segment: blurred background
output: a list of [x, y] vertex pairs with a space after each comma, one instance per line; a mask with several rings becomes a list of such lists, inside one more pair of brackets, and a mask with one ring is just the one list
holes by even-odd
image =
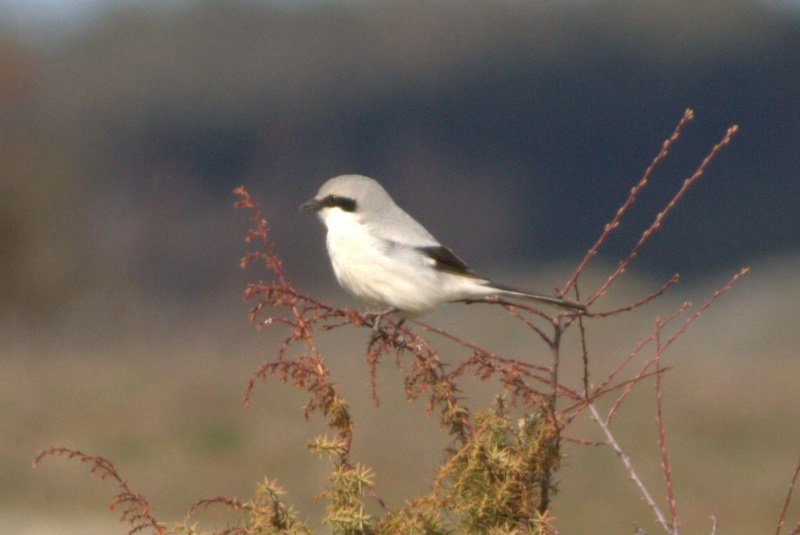
[[[248, 215], [233, 209], [232, 188], [243, 184], [261, 205], [291, 281], [340, 305], [353, 304], [335, 285], [324, 251], [324, 231], [316, 219], [296, 210], [330, 176], [358, 172], [379, 179], [398, 202], [481, 273], [542, 292], [563, 284], [689, 107], [696, 114], [584, 281], [584, 293], [607, 274], [730, 125], [741, 129], [643, 250], [626, 276], [597, 306], [624, 304], [651, 292], [676, 271], [683, 275], [679, 290], [634, 318], [592, 325], [599, 377], [651, 331], [655, 315], [667, 316], [686, 298], [701, 303], [744, 264], [753, 272], [706, 314], [675, 349], [665, 399], [681, 518], [690, 531], [710, 530], [710, 514], [743, 534], [773, 529], [800, 450], [800, 366], [795, 306], [800, 297], [800, 1], [491, 0], [449, 1], [0, 0], [0, 531], [7, 533], [125, 533], [105, 510], [115, 489], [90, 480], [75, 462], [51, 461], [34, 471], [29, 464], [41, 448], [64, 445], [111, 458], [134, 489], [149, 497], [161, 521], [179, 521], [194, 500], [222, 494], [246, 499], [263, 476], [278, 477], [304, 517], [317, 518], [322, 505], [311, 497], [325, 485], [326, 462], [311, 460], [303, 445], [323, 427], [300, 416], [304, 396], [274, 382], [259, 388], [253, 410], [240, 406], [247, 378], [274, 353], [279, 333], [257, 333], [247, 322], [243, 285], [267, 276], [261, 269], [239, 270]], [[398, 373], [388, 362], [382, 372], [386, 393], [380, 410], [371, 405], [362, 348], [367, 334], [358, 331], [323, 336], [344, 395], [357, 410], [357, 455], [378, 472], [378, 491], [393, 507], [424, 492], [446, 442], [432, 418], [408, 437], [386, 436], [387, 421], [418, 429], [424, 406], [403, 401]], [[616, 534], [653, 523], [610, 449], [572, 446], [553, 513], [563, 533], [587, 533], [601, 523]], [[662, 497], [651, 390], [617, 424], [625, 446]], [[475, 342], [501, 351], [524, 351], [530, 340], [510, 338], [506, 319], [462, 307], [450, 307], [425, 319], [432, 324], [481, 334]], [[574, 434], [597, 439], [586, 422]], [[224, 514], [209, 525], [225, 526]]]

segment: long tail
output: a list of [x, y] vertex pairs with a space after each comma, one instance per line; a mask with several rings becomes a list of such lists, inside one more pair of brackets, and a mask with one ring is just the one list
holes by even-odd
[[508, 286], [497, 284], [491, 281], [487, 286], [498, 290], [498, 294], [514, 298], [518, 298], [556, 306], [565, 309], [583, 313], [587, 311], [586, 305], [567, 299], [539, 294], [528, 293]]

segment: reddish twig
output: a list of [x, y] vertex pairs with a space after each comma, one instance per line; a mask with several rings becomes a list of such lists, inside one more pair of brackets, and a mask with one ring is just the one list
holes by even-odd
[[[785, 517], [791, 502], [792, 495], [798, 480], [798, 476], [800, 476], [800, 461], [795, 470], [782, 508], [779, 517], [775, 534], [780, 535], [780, 532], [785, 521]], [[793, 528], [789, 534], [792, 535], [800, 533], [800, 521]]]
[[229, 511], [248, 511], [252, 510], [252, 505], [233, 499], [221, 496], [208, 499], [202, 499], [195, 502], [190, 508], [187, 514], [188, 517], [193, 516], [201, 507], [205, 509], [213, 505], [226, 505]]
[[[656, 338], [657, 350], [655, 361], [656, 372], [655, 379], [656, 403], [656, 420], [658, 432], [658, 442], [662, 460], [662, 468], [664, 475], [668, 502], [670, 513], [670, 524], [673, 530], [674, 535], [678, 535], [678, 527], [676, 504], [672, 483], [672, 478], [670, 465], [668, 459], [665, 436], [666, 432], [662, 412], [663, 407], [661, 381], [662, 381], [661, 364], [661, 340], [660, 335], [661, 329], [658, 329], [658, 334]], [[660, 327], [661, 319], [657, 317], [656, 321]]]
[[734, 125], [727, 130], [721, 141], [714, 146], [695, 171], [689, 178], [685, 179], [678, 191], [667, 204], [656, 216], [653, 222], [642, 234], [625, 259], [621, 261], [616, 269], [600, 287], [586, 302], [587, 306], [603, 295], [610, 284], [618, 278], [637, 255], [644, 243], [660, 228], [665, 217], [683, 197], [686, 192], [702, 175], [709, 164], [721, 149], [730, 143], [732, 136], [738, 131], [738, 126]]
[[595, 243], [589, 250], [561, 291], [562, 295], [566, 294], [575, 283], [589, 261], [596, 255], [601, 246], [612, 232], [618, 228], [620, 220], [637, 198], [638, 193], [646, 186], [652, 173], [658, 164], [666, 158], [669, 148], [677, 139], [684, 125], [694, 117], [692, 109], [687, 109], [671, 135], [662, 145], [661, 149], [647, 169], [637, 185], [633, 187], [623, 205], [619, 208], [610, 222], [606, 224], [600, 236]]
[[743, 267], [722, 287], [714, 292], [693, 315], [686, 319], [681, 327], [674, 333], [673, 333], [665, 343], [663, 347], [662, 353], [678, 338], [682, 335], [695, 320], [699, 317], [722, 295], [731, 289], [733, 285], [743, 276], [749, 273], [750, 269], [747, 267]]
[[[692, 305], [686, 301], [672, 314], [666, 320], [659, 323], [651, 334], [639, 343], [636, 347], [606, 379], [596, 390], [598, 394], [607, 390], [607, 386], [616, 375], [648, 344], [659, 337], [661, 330], [679, 316]], [[611, 420], [624, 399], [632, 392], [633, 386], [639, 382], [646, 374], [653, 359], [649, 359], [642, 367], [632, 380], [628, 382], [626, 387], [612, 405], [607, 414], [606, 419], [607, 424]], [[661, 355], [657, 350], [655, 355]]]
[[[737, 273], [722, 287], [714, 292], [695, 313], [688, 317], [684, 322], [661, 346], [653, 357], [646, 361], [630, 385], [632, 386], [654, 364], [656, 359], [664, 353], [676, 339], [680, 337], [696, 319], [700, 317], [721, 295], [730, 290], [735, 282], [749, 272], [749, 268], [744, 267]], [[691, 304], [687, 302], [665, 320], [659, 323], [652, 333], [638, 344], [635, 348], [595, 391], [597, 393], [602, 392], [615, 376], [650, 342], [657, 338], [665, 326], [681, 315]], [[610, 420], [622, 401], [631, 391], [630, 386], [620, 396], [609, 411], [606, 421]]]
[[[714, 302], [724, 293], [728, 291], [739, 278], [749, 272], [749, 268], [742, 268], [723, 287], [716, 291], [700, 308], [697, 312], [685, 320], [681, 327], [661, 344], [661, 333], [664, 327], [681, 313], [686, 308], [686, 304], [666, 321], [659, 320], [653, 333], [634, 350], [624, 361], [623, 365], [629, 361], [650, 340], [655, 339], [657, 344], [655, 355], [645, 363], [604, 419], [601, 418], [597, 409], [593, 402], [587, 403], [593, 418], [605, 435], [608, 442], [622, 461], [632, 479], [653, 511], [659, 524], [671, 535], [677, 534], [675, 502], [671, 484], [671, 474], [666, 456], [664, 436], [664, 428], [660, 409], [661, 399], [660, 377], [664, 370], [661, 366], [660, 358], [673, 341], [680, 337], [693, 322]], [[636, 473], [630, 459], [621, 449], [615, 440], [609, 426], [610, 420], [622, 399], [630, 390], [630, 386], [640, 381], [652, 365], [656, 365], [657, 399], [657, 418], [659, 430], [659, 445], [661, 449], [663, 466], [668, 490], [667, 492], [672, 522], [668, 524], [663, 514], [658, 507], [646, 487]], [[603, 388], [595, 390], [595, 396], [604, 392]], [[615, 375], [621, 366], [610, 375]], [[605, 386], [611, 381], [606, 381]]]
[[121, 509], [120, 522], [130, 525], [129, 535], [140, 532], [149, 528], [159, 535], [164, 535], [168, 533], [164, 525], [156, 520], [145, 497], [133, 491], [128, 484], [119, 474], [111, 461], [99, 456], [91, 456], [80, 451], [62, 447], [53, 447], [39, 453], [32, 464], [37, 468], [43, 459], [51, 457], [60, 457], [65, 456], [70, 459], [77, 459], [82, 464], [87, 464], [91, 466], [89, 473], [101, 481], [112, 479], [120, 490], [109, 507], [109, 511], [114, 512]]
[[486, 380], [493, 376], [497, 376], [507, 392], [512, 394], [512, 405], [520, 398], [523, 402], [523, 406], [531, 408], [544, 406], [545, 395], [527, 384], [523, 379], [528, 378], [536, 381], [555, 390], [558, 395], [562, 395], [574, 400], [583, 398], [577, 392], [562, 384], [553, 385], [552, 379], [552, 368], [538, 365], [513, 359], [509, 359], [487, 351], [472, 343], [468, 342], [445, 331], [421, 322], [414, 322], [425, 331], [432, 332], [471, 350], [472, 354], [453, 370], [449, 376], [454, 377], [463, 375], [469, 370], [473, 370], [476, 377], [482, 380]]
[[[321, 410], [328, 419], [329, 425], [340, 435], [339, 462], [344, 466], [349, 466], [349, 451], [352, 438], [352, 424], [346, 402], [338, 394], [332, 382], [323, 358], [314, 341], [313, 327], [324, 318], [348, 316], [345, 312], [323, 304], [299, 293], [292, 287], [284, 273], [281, 261], [275, 252], [269, 237], [269, 227], [258, 206], [243, 188], [239, 187], [233, 192], [241, 198], [234, 206], [249, 210], [253, 228], [247, 232], [246, 241], [258, 240], [261, 251], [248, 253], [241, 262], [241, 267], [247, 267], [253, 260], [260, 260], [275, 279], [271, 284], [249, 285], [245, 294], [245, 300], [259, 299], [249, 314], [251, 321], [256, 323], [259, 313], [266, 307], [289, 309], [287, 317], [273, 316], [256, 324], [260, 327], [275, 324], [282, 324], [290, 329], [290, 334], [283, 341], [278, 351], [276, 361], [263, 364], [249, 381], [244, 398], [244, 406], [250, 406], [252, 392], [258, 379], [263, 381], [276, 374], [283, 381], [306, 390], [310, 396], [303, 412], [307, 418], [314, 410]], [[301, 343], [307, 351], [291, 359], [285, 359], [286, 350], [295, 343]]]
[[[565, 425], [568, 424], [584, 411], [590, 403], [594, 403], [599, 399], [606, 396], [615, 391], [631, 388], [640, 382], [656, 375], [656, 373], [665, 373], [672, 370], [671, 366], [661, 367], [661, 372], [652, 371], [644, 373], [626, 381], [622, 381], [601, 391], [596, 391], [587, 398], [582, 398], [576, 403], [558, 411], [559, 418]], [[606, 424], [610, 423], [607, 417]]]
[[679, 273], [675, 273], [669, 281], [668, 281], [660, 288], [639, 301], [621, 308], [603, 312], [597, 312], [586, 315], [593, 318], [599, 318], [617, 315], [626, 312], [630, 312], [653, 301], [662, 295], [672, 286], [678, 283], [680, 279]]

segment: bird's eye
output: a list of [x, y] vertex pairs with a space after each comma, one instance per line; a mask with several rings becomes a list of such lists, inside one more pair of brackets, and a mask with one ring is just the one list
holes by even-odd
[[320, 204], [325, 207], [337, 207], [346, 212], [355, 212], [356, 208], [356, 200], [347, 197], [343, 197], [331, 194], [325, 197]]

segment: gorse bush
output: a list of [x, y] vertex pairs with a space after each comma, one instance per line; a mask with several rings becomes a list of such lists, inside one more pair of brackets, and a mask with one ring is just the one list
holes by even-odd
[[[555, 534], [558, 525], [551, 513], [567, 430], [578, 415], [588, 413], [603, 433], [603, 443], [572, 437], [572, 441], [607, 445], [615, 451], [664, 532], [677, 535], [679, 523], [661, 413], [662, 356], [675, 340], [748, 270], [742, 269], [695, 309], [688, 302], [655, 322], [655, 327], [598, 382], [590, 380], [594, 352], [584, 324], [634, 312], [657, 299], [679, 280], [677, 274], [641, 299], [615, 310], [600, 310], [596, 302], [608, 292], [667, 217], [737, 131], [732, 126], [641, 233], [628, 254], [596, 288], [581, 288], [581, 275], [631, 207], [693, 114], [687, 111], [648, 168], [559, 292], [588, 305], [589, 313], [546, 311], [494, 297], [476, 301], [506, 312], [510, 320], [523, 325], [548, 356], [544, 364], [509, 358], [421, 321], [397, 322], [390, 317], [381, 319], [354, 308], [339, 309], [295, 289], [269, 239], [269, 227], [256, 204], [242, 187], [236, 190], [238, 207], [249, 211], [252, 226], [245, 239], [256, 248], [242, 259], [242, 268], [256, 263], [270, 274], [268, 282], [249, 285], [244, 296], [253, 303], [250, 319], [259, 329], [283, 329], [284, 336], [272, 360], [263, 364], [249, 381], [244, 402], [249, 407], [252, 392], [262, 382], [276, 379], [308, 393], [303, 415], [322, 414], [327, 431], [313, 439], [307, 448], [330, 462], [329, 484], [318, 496], [326, 502], [326, 514], [320, 521], [333, 534], [405, 533], [508, 533]], [[343, 328], [375, 330], [365, 353], [375, 401], [379, 401], [378, 364], [385, 358], [394, 358], [408, 400], [424, 399], [427, 415], [435, 414], [450, 441], [443, 452], [429, 452], [443, 459], [432, 478], [429, 492], [398, 507], [389, 505], [381, 497], [372, 468], [353, 460], [354, 421], [348, 402], [340, 392], [316, 340], [330, 330]], [[610, 422], [632, 391], [645, 383], [655, 385], [658, 434], [668, 511], [662, 511], [613, 435]], [[200, 508], [223, 505], [236, 515], [223, 533], [256, 534], [303, 534], [315, 532], [291, 506], [278, 482], [268, 479], [259, 485], [252, 501], [241, 501], [222, 497], [200, 500], [189, 510], [189, 518]], [[89, 464], [98, 478], [115, 480], [120, 490], [112, 506], [134, 532], [202, 534], [201, 530], [187, 522], [170, 527], [155, 519], [146, 498], [133, 492], [108, 460], [65, 448], [52, 448], [39, 454], [36, 461], [63, 454]], [[496, 396], [489, 407], [473, 408], [460, 396], [462, 380], [473, 377], [496, 385]], [[571, 385], [559, 373], [567, 336], [579, 341], [582, 376]], [[446, 340], [457, 354], [447, 354], [448, 367], [436, 347], [436, 340]], [[789, 503], [790, 492], [779, 519], [779, 531]], [[800, 533], [799, 522], [790, 533]]]

